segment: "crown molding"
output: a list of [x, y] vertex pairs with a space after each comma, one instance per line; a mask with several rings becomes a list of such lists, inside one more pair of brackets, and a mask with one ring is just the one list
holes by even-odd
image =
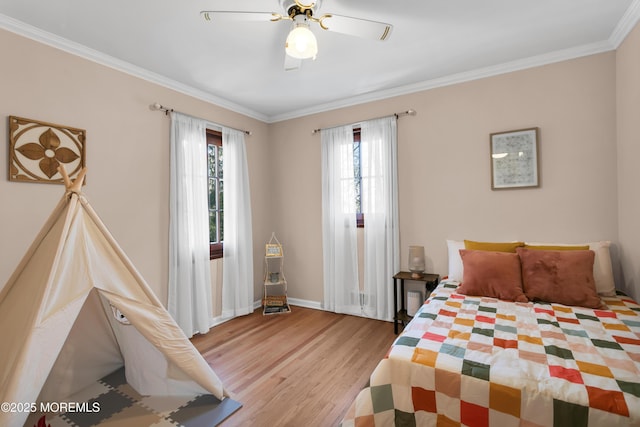
[[501, 64], [451, 75], [385, 90], [377, 91], [311, 107], [269, 117], [268, 123], [273, 123], [319, 113], [385, 99], [465, 82], [554, 63], [617, 49], [629, 33], [640, 20], [640, 0], [633, 0], [611, 34], [608, 40], [522, 59]]
[[616, 27], [613, 31], [608, 41], [617, 49], [632, 29], [633, 29], [640, 19], [640, 0], [634, 0], [628, 8], [623, 16], [618, 23]]
[[0, 13], [0, 28], [14, 33], [99, 64], [184, 94], [264, 122], [268, 120], [268, 116], [207, 92], [194, 88], [132, 64], [118, 59], [51, 33], [47, 32]]
[[385, 90], [376, 91], [328, 103], [275, 116], [269, 117], [269, 123], [273, 123], [352, 106], [433, 89], [471, 81], [550, 64], [613, 50], [614, 47], [609, 40], [557, 51], [496, 65], [451, 75]]
[[384, 90], [380, 90], [306, 108], [271, 116], [258, 112], [233, 102], [168, 78], [55, 35], [4, 15], [0, 14], [0, 27], [9, 31], [100, 64], [201, 100], [266, 123], [273, 123], [338, 109], [456, 84], [577, 58], [617, 49], [622, 42], [640, 19], [640, 0], [633, 1], [608, 39], [604, 41], [557, 51], [469, 71]]

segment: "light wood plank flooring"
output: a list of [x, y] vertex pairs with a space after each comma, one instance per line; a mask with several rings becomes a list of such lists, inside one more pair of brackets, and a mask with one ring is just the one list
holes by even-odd
[[223, 423], [223, 427], [242, 426], [266, 426], [270, 427], [291, 426], [337, 426], [357, 394], [367, 383], [371, 372], [387, 352], [395, 337], [392, 323], [293, 306], [291, 313], [263, 316], [260, 308], [250, 315], [237, 318], [215, 327], [207, 334], [194, 337], [192, 341], [220, 378], [232, 397], [242, 403], [243, 407]]

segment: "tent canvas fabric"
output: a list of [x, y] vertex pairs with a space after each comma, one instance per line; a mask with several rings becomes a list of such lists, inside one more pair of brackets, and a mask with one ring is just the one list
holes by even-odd
[[[127, 382], [141, 395], [194, 395], [209, 393], [222, 400], [228, 396], [219, 378], [184, 334], [124, 253], [80, 191], [67, 191], [54, 210], [17, 268], [0, 292], [0, 402], [19, 403], [58, 402], [124, 365]], [[29, 413], [0, 411], [0, 426], [22, 426]]]

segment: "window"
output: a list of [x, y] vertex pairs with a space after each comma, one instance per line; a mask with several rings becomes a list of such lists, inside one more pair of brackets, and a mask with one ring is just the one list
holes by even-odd
[[224, 213], [223, 182], [223, 163], [222, 136], [221, 132], [207, 129], [208, 180], [209, 220], [210, 250], [210, 258], [214, 259], [223, 257], [223, 249], [224, 231], [223, 227]]
[[353, 139], [354, 143], [353, 148], [354, 174], [355, 195], [356, 211], [356, 223], [358, 228], [364, 228], [364, 217], [362, 211], [362, 185], [361, 162], [361, 149], [360, 145], [361, 139], [361, 128], [354, 128], [353, 133]]

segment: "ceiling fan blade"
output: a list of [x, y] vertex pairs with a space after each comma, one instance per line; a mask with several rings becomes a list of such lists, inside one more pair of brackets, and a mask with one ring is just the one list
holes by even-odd
[[385, 40], [389, 38], [393, 25], [385, 23], [350, 17], [331, 14], [326, 14], [319, 18], [318, 21], [321, 27], [326, 30], [366, 38], [378, 40]]
[[285, 57], [284, 66], [285, 71], [295, 71], [297, 70], [301, 67], [302, 61], [301, 59], [291, 57], [285, 53]]
[[268, 12], [253, 12], [231, 11], [201, 11], [200, 14], [205, 20], [210, 21], [240, 22], [259, 22], [278, 21], [285, 18], [279, 14]]

